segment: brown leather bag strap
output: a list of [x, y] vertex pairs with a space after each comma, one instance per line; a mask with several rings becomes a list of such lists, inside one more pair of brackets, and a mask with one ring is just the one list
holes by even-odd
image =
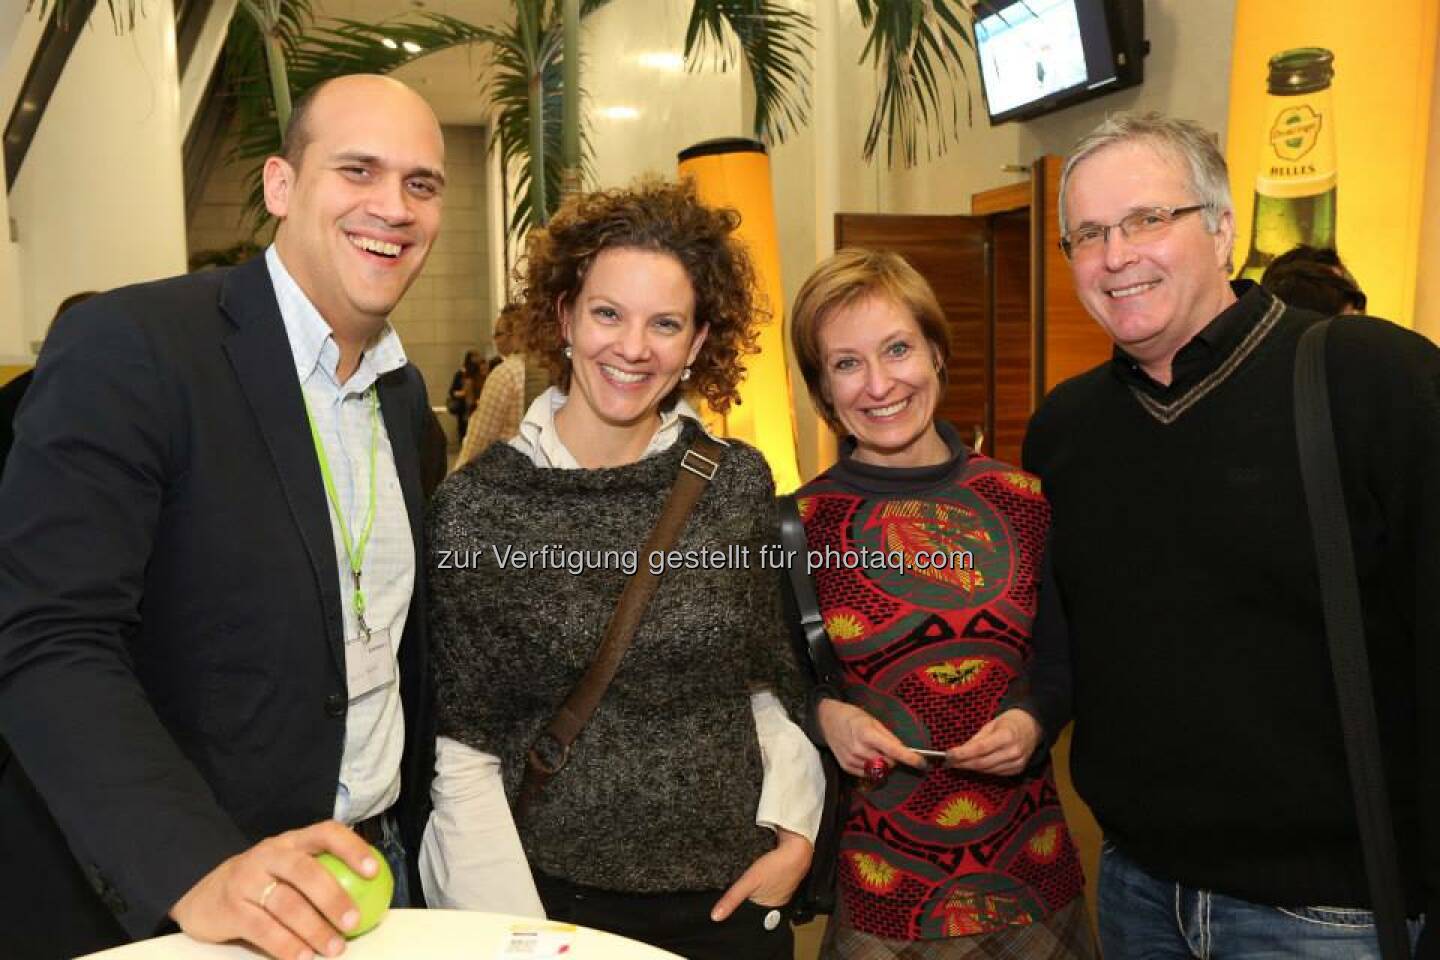
[[641, 561], [623, 589], [605, 632], [585, 672], [527, 752], [527, 761], [516, 806], [516, 821], [523, 821], [547, 782], [567, 764], [571, 747], [598, 707], [659, 584], [660, 577], [645, 560], [657, 551], [667, 551], [676, 543], [694, 507], [717, 472], [724, 445], [701, 432], [696, 435], [681, 460], [681, 468], [659, 516], [642, 549]]

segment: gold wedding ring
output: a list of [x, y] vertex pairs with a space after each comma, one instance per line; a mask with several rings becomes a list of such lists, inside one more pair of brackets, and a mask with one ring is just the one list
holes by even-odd
[[267, 900], [278, 885], [278, 879], [272, 878], [263, 889], [259, 895], [256, 902], [261, 909], [266, 909]]

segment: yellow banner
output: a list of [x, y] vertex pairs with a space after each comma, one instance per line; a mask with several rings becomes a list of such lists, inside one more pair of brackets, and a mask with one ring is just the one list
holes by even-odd
[[1242, 276], [1257, 277], [1271, 257], [1300, 242], [1334, 247], [1366, 293], [1369, 313], [1412, 327], [1439, 7], [1435, 0], [1386, 0], [1381, 4], [1357, 4], [1350, 0], [1238, 0], [1231, 77], [1227, 156], [1236, 211], [1235, 265]]

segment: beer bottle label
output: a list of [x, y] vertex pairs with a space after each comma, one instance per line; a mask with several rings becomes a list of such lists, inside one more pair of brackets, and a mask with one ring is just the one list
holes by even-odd
[[1303, 97], [1268, 97], [1269, 115], [1272, 119], [1262, 143], [1260, 165], [1256, 180], [1256, 193], [1275, 198], [1305, 197], [1324, 193], [1336, 186], [1337, 181], [1331, 96], [1328, 88]]

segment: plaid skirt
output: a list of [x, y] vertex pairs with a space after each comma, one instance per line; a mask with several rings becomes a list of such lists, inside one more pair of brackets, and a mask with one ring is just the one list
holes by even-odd
[[844, 922], [843, 911], [828, 922], [820, 953], [821, 960], [1097, 960], [1099, 955], [1089, 923], [1084, 897], [1077, 898], [1039, 923], [1014, 927], [988, 934], [935, 940], [905, 941], [880, 938], [857, 931]]

